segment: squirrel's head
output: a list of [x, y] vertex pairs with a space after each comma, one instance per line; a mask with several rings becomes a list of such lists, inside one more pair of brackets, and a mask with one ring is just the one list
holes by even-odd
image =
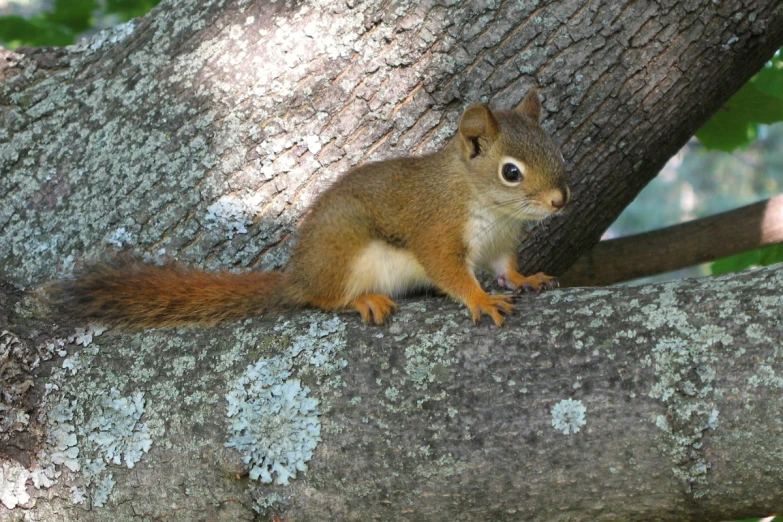
[[561, 210], [569, 200], [570, 194], [566, 181], [564, 160], [559, 148], [540, 126], [541, 102], [536, 89], [531, 89], [515, 110], [493, 112], [484, 104], [471, 106], [462, 115], [459, 126], [459, 140], [463, 158], [480, 197], [497, 212], [512, 215], [520, 219], [541, 219]]

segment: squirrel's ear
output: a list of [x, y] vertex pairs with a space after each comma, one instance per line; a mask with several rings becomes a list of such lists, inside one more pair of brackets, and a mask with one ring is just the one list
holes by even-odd
[[485, 103], [469, 107], [463, 114], [460, 120], [459, 127], [459, 132], [463, 143], [468, 150], [471, 158], [476, 156], [482, 152], [482, 142], [492, 141], [497, 135], [499, 131], [499, 125], [495, 117]]
[[540, 118], [542, 107], [537, 88], [532, 87], [517, 107], [517, 111], [535, 121], [538, 122]]

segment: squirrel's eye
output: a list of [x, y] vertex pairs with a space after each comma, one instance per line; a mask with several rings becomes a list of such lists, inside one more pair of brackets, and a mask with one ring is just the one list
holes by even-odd
[[513, 183], [517, 183], [523, 180], [523, 176], [521, 171], [514, 163], [505, 163], [502, 167], [501, 173], [503, 178], [506, 182]]

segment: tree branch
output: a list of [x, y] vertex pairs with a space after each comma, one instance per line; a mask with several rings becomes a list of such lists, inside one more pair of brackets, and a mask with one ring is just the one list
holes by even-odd
[[[439, 297], [403, 302], [390, 327], [368, 328], [355, 316], [309, 312], [259, 319], [212, 329], [181, 329], [131, 333], [113, 332], [61, 346], [70, 355], [35, 380], [35, 389], [51, 382], [57, 390], [46, 395], [48, 429], [74, 438], [47, 436], [38, 465], [77, 447], [80, 472], [57, 467], [64, 473], [50, 489], [29, 489], [33, 497], [46, 496], [35, 508], [42, 519], [55, 512], [85, 521], [120, 519], [130, 514], [181, 519], [248, 520], [254, 509], [289, 520], [525, 520], [561, 518], [576, 521], [613, 520], [722, 520], [783, 511], [779, 411], [783, 410], [783, 359], [779, 356], [783, 269], [770, 267], [728, 276], [607, 290], [575, 289], [519, 297], [517, 311], [500, 330], [486, 322], [475, 328], [463, 307]], [[289, 485], [265, 485], [249, 479], [240, 455], [266, 454], [287, 433], [300, 434], [286, 407], [318, 399], [321, 440]], [[303, 393], [273, 397], [231, 415], [231, 404], [244, 405], [242, 393], [263, 379], [278, 379], [281, 389], [306, 387]], [[109, 473], [114, 482], [107, 508], [87, 510], [72, 504], [72, 486], [94, 504]], [[149, 454], [139, 451], [131, 470], [124, 464], [133, 446], [127, 431], [150, 440]], [[140, 393], [143, 415], [122, 432], [121, 415]], [[236, 452], [236, 423], [256, 431]], [[262, 468], [287, 459], [284, 451], [265, 463], [249, 460]], [[107, 470], [89, 471], [94, 462], [108, 462]]]
[[603, 241], [580, 258], [560, 279], [562, 286], [603, 286], [675, 270], [718, 259], [764, 246], [783, 242], [783, 194], [767, 200], [713, 216], [692, 221], [650, 232]]

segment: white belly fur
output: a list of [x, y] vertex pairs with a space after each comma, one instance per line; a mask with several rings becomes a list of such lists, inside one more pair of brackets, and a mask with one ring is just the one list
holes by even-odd
[[432, 282], [427, 276], [422, 266], [410, 252], [392, 246], [382, 241], [378, 240], [370, 243], [353, 262], [353, 268], [346, 284], [346, 301], [349, 302], [361, 295], [372, 293], [398, 296], [418, 287], [431, 286]]
[[470, 214], [463, 237], [468, 247], [468, 267], [473, 271], [480, 269], [487, 269], [497, 273], [498, 266], [503, 265], [506, 258], [510, 255], [514, 255], [520, 233], [521, 223], [507, 215], [498, 215], [483, 209], [477, 208]]

